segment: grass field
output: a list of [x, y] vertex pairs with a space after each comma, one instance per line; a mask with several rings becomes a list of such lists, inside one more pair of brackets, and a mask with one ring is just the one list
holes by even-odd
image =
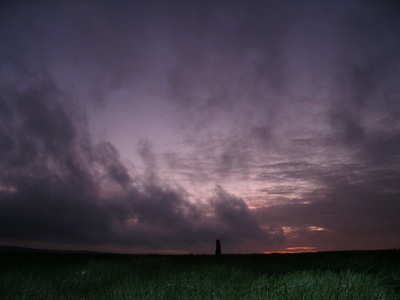
[[26, 253], [0, 254], [0, 299], [162, 299], [352, 299], [400, 299], [400, 251], [396, 250], [368, 251], [256, 255], [223, 255], [219, 257], [202, 255], [182, 255], [178, 256], [154, 255], [73, 254], [41, 253]]

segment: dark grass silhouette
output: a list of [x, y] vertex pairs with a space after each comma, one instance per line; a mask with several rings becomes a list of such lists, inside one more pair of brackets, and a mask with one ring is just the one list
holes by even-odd
[[239, 255], [223, 254], [216, 264], [215, 255], [127, 255], [105, 254], [55, 253], [0, 253], [0, 299], [137, 299], [191, 299], [195, 300], [210, 299], [248, 300], [281, 299], [399, 299], [400, 286], [398, 271], [400, 267], [400, 251], [364, 251], [288, 254], [254, 255]]

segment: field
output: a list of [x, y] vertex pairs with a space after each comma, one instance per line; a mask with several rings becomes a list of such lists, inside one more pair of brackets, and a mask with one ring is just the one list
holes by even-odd
[[253, 255], [223, 255], [219, 257], [203, 255], [137, 255], [54, 253], [0, 253], [0, 299], [175, 299], [336, 299], [400, 299], [400, 251], [395, 250], [380, 251], [329, 252], [321, 253]]

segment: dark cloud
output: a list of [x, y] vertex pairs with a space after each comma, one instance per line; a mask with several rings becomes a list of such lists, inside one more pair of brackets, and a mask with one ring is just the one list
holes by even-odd
[[[168, 85], [171, 100], [183, 110], [187, 122], [184, 130], [195, 126], [196, 131], [213, 130], [215, 125], [223, 121], [230, 129], [231, 138], [239, 139], [238, 135], [247, 135], [261, 141], [261, 146], [265, 147], [273, 141], [282, 138], [281, 129], [298, 125], [299, 117], [294, 124], [289, 122], [288, 113], [302, 95], [304, 86], [311, 86], [311, 97], [318, 97], [317, 105], [327, 110], [320, 113], [327, 113], [324, 126], [331, 126], [334, 132], [324, 134], [336, 142], [351, 145], [364, 142], [369, 130], [367, 123], [372, 110], [383, 110], [382, 104], [398, 93], [396, 81], [399, 70], [399, 43], [397, 38], [400, 27], [394, 13], [389, 11], [399, 9], [391, 3], [367, 3], [363, 5], [357, 2], [319, 3], [311, 1], [287, 4], [277, 4], [266, 1], [242, 4], [203, 6], [207, 22], [189, 22], [173, 31], [179, 39], [171, 38], [172, 53], [176, 53], [168, 74]], [[187, 14], [195, 20], [205, 17], [191, 11]], [[299, 109], [314, 109], [311, 99]], [[318, 87], [329, 94], [317, 92]]]
[[[2, 111], [7, 114], [8, 120], [1, 125], [1, 135], [4, 142], [1, 147], [1, 190], [2, 238], [13, 239], [39, 240], [53, 242], [61, 242], [67, 240], [75, 242], [92, 242], [99, 237], [99, 233], [107, 230], [106, 225], [108, 219], [104, 211], [99, 207], [93, 206], [91, 200], [95, 194], [96, 179], [92, 165], [92, 151], [88, 135], [84, 128], [78, 128], [73, 119], [63, 107], [61, 92], [50, 82], [44, 81], [36, 86], [21, 89], [17, 86], [1, 86], [1, 93]], [[96, 237], [87, 232], [93, 232]]]
[[120, 160], [120, 156], [118, 152], [112, 144], [108, 142], [103, 142], [98, 143], [95, 147], [94, 152], [95, 158], [95, 162], [99, 164], [104, 168], [105, 174], [111, 179], [122, 186], [126, 187], [130, 184], [132, 184], [132, 179], [126, 166], [123, 165]]
[[[242, 199], [235, 197], [225, 192], [221, 187], [216, 187], [216, 194], [215, 198], [211, 200], [215, 208], [215, 215], [218, 221], [219, 219], [224, 227], [221, 237], [229, 242], [237, 239], [237, 236], [243, 237], [250, 240], [256, 240], [263, 244], [267, 245], [271, 243], [271, 240], [267, 232], [261, 229], [260, 226], [254, 218], [247, 205]], [[230, 230], [234, 227], [234, 231]]]
[[368, 143], [370, 132], [381, 128], [377, 123], [373, 129], [369, 123], [372, 113], [389, 113], [388, 106], [393, 107], [393, 103], [388, 103], [388, 98], [392, 99], [398, 92], [395, 82], [399, 75], [400, 57], [399, 53], [400, 43], [396, 36], [398, 36], [400, 25], [393, 13], [395, 11], [399, 12], [399, 7], [393, 3], [370, 3], [350, 12], [344, 17], [339, 30], [342, 49], [338, 58], [338, 67], [335, 81], [332, 87], [333, 107], [331, 115], [333, 127], [337, 130], [339, 141], [352, 145]]
[[[168, 89], [171, 101], [184, 110], [185, 120], [191, 120], [184, 125], [197, 130], [207, 129], [225, 115], [234, 119], [240, 124], [249, 121], [254, 111], [246, 106], [245, 101], [258, 106], [264, 113], [269, 114], [265, 118], [273, 118], [274, 106], [279, 104], [275, 96], [280, 91], [289, 79], [285, 76], [286, 64], [283, 48], [286, 27], [285, 18], [287, 14], [285, 6], [268, 2], [255, 2], [226, 4], [217, 2], [212, 5], [203, 7], [207, 22], [204, 21], [204, 16], [196, 11], [192, 10], [185, 14], [193, 21], [181, 24], [185, 19], [173, 19], [174, 25], [174, 36], [170, 39], [172, 50], [174, 54], [168, 73]], [[238, 115], [237, 109], [242, 109]]]
[[[1, 93], [1, 143], [0, 220], [0, 237], [3, 242], [21, 241], [32, 242], [61, 243], [73, 245], [100, 245], [141, 246], [147, 249], [190, 249], [194, 251], [210, 251], [207, 247], [217, 238], [225, 239], [233, 252], [244, 239], [262, 245], [269, 245], [269, 234], [261, 229], [254, 219], [244, 201], [228, 194], [219, 188], [210, 204], [194, 204], [187, 199], [185, 190], [171, 187], [159, 180], [155, 181], [145, 177], [135, 181], [127, 168], [121, 161], [118, 152], [111, 143], [102, 141], [96, 144], [92, 141], [84, 122], [78, 122], [73, 114], [64, 108], [69, 102], [52, 82], [43, 81], [36, 86], [21, 89], [17, 86], [2, 86]], [[142, 140], [139, 144], [139, 152], [143, 160], [150, 169], [156, 165], [149, 141]]]

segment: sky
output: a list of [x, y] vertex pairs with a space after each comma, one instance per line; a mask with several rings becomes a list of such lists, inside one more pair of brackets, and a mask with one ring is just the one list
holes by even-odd
[[126, 253], [213, 254], [216, 239], [220, 239], [223, 253], [252, 253], [390, 249], [400, 247], [400, 6], [394, 1], [91, 1], [7, 1], [0, 4], [0, 244], [39, 248], [108, 251]]

